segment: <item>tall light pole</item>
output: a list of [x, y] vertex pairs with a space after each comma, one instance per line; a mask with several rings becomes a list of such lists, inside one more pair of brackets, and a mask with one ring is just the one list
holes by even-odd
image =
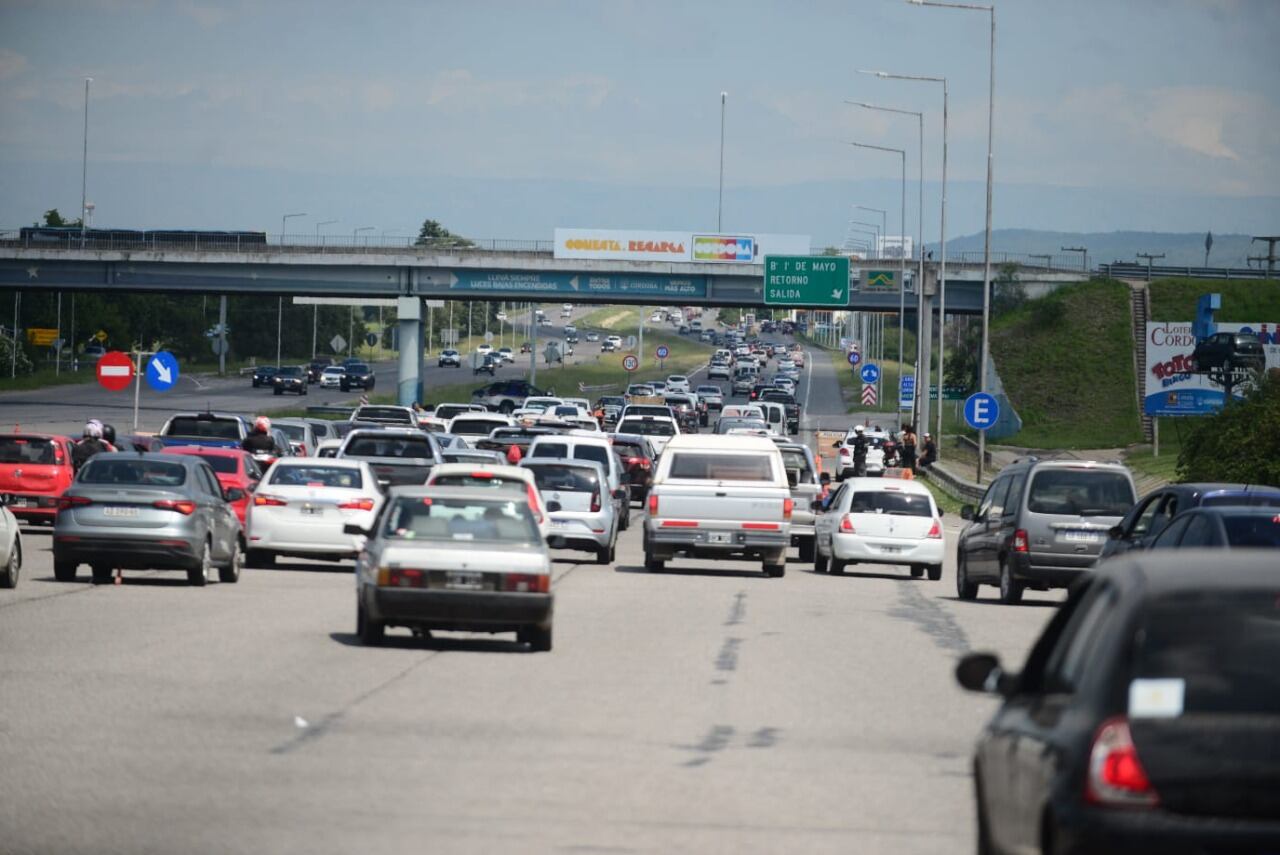
[[[870, 232], [876, 237], [875, 245], [882, 243], [883, 233], [881, 226], [877, 224], [862, 221], [850, 220], [850, 226], [863, 226], [868, 227], [874, 231]], [[859, 229], [852, 229], [855, 231], [863, 231]]]
[[[313, 361], [316, 359], [317, 353], [318, 306], [318, 304], [313, 304], [313, 331], [311, 357]], [[316, 242], [319, 246], [320, 240], [320, 230], [322, 226], [333, 224], [339, 222], [336, 218], [328, 220], [317, 222], [315, 226]]]
[[[282, 320], [283, 300], [283, 296], [278, 296], [277, 339], [277, 354], [276, 365], [277, 369], [281, 367], [282, 349]], [[282, 248], [284, 244], [284, 238], [288, 219], [307, 216], [308, 214], [304, 212], [286, 214], [282, 216], [282, 229], [280, 238]]]
[[[881, 225], [880, 232], [882, 237], [887, 234], [887, 211], [862, 205], [855, 205], [855, 209], [879, 213], [881, 218]], [[882, 251], [883, 243], [881, 242], [876, 249], [877, 258]]]
[[721, 91], [721, 113], [719, 175], [719, 190], [717, 220], [717, 234], [722, 230], [722, 224], [723, 191], [724, 179], [724, 156], [725, 122], [727, 95], [727, 91]]
[[1087, 273], [1089, 268], [1088, 267], [1087, 258], [1088, 248], [1085, 246], [1072, 247], [1066, 246], [1062, 246], [1059, 251], [1068, 252], [1077, 252], [1082, 254], [1082, 270]]
[[315, 226], [315, 230], [316, 242], [319, 243], [321, 237], [320, 232], [321, 227], [332, 224], [338, 223], [339, 219], [331, 219], [317, 222]]
[[946, 247], [947, 183], [948, 157], [948, 128], [949, 98], [947, 77], [941, 77], [899, 74], [882, 71], [858, 70], [863, 74], [873, 74], [882, 79], [888, 79], [938, 83], [942, 85], [943, 98], [942, 121], [942, 166], [939, 287], [939, 336], [937, 386], [938, 391], [937, 434], [940, 458], [944, 410], [943, 401], [945, 346], [946, 267], [947, 258]]
[[82, 194], [81, 217], [81, 247], [83, 248], [86, 236], [87, 204], [87, 147], [88, 113], [90, 85], [94, 79], [90, 77], [84, 77], [85, 86], [84, 103], [83, 138], [82, 167]]
[[353, 247], [358, 241], [358, 235], [362, 232], [375, 230], [377, 228], [373, 226], [356, 227], [353, 231]]
[[[988, 382], [990, 301], [991, 281], [991, 247], [993, 180], [994, 157], [993, 148], [996, 17], [994, 5], [969, 4], [946, 2], [939, 0], [906, 0], [913, 5], [928, 6], [986, 12], [990, 19], [989, 62], [988, 131], [987, 169], [986, 176], [986, 205], [984, 243], [983, 311], [979, 390], [986, 393]], [[986, 431], [980, 429], [978, 457], [976, 473], [978, 483], [981, 483], [984, 466]]]
[[[917, 335], [916, 374], [927, 378], [930, 366], [925, 363], [925, 355], [928, 351], [927, 344], [931, 318], [925, 316], [924, 290], [923, 217], [923, 112], [883, 106], [864, 102], [845, 102], [850, 105], [876, 111], [905, 115], [914, 115], [918, 121], [918, 221], [917, 242], [918, 268], [916, 285], [917, 295]], [[927, 426], [929, 414], [928, 382], [921, 383], [918, 375], [915, 380], [916, 391], [913, 395], [912, 424], [918, 424], [922, 422]], [[925, 392], [924, 396], [919, 395], [922, 388]]]
[[[904, 363], [905, 297], [905, 255], [904, 248], [900, 243], [899, 250], [900, 269], [898, 286], [900, 294], [898, 363], [901, 367]], [[900, 149], [850, 141], [850, 145], [860, 148], [896, 153], [900, 155], [902, 177], [901, 182], [900, 225], [901, 237], [905, 237], [905, 202], [906, 184], [905, 149]], [[901, 376], [899, 381], [901, 386]]]

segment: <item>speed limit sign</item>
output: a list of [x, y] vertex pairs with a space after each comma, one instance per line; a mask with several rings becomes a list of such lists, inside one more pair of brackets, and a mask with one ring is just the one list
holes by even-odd
[[639, 365], [639, 361], [637, 357], [633, 355], [629, 355], [624, 358], [622, 364], [625, 370], [629, 372], [632, 372], [638, 369]]

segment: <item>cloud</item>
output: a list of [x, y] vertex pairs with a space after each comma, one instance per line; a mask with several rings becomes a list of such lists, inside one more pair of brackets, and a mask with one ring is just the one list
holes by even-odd
[[9, 49], [0, 48], [0, 80], [12, 78], [22, 73], [27, 68], [27, 60], [25, 56]]

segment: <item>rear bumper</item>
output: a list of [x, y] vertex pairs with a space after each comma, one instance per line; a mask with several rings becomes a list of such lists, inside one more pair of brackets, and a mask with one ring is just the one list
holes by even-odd
[[16, 518], [27, 521], [51, 521], [55, 519], [57, 514], [57, 496], [14, 492], [4, 494], [17, 501], [26, 503], [21, 505], [15, 504], [11, 501], [7, 506]]
[[590, 551], [608, 547], [612, 534], [607, 516], [600, 517], [580, 516], [562, 516], [552, 511], [546, 534], [548, 545], [552, 548], [563, 548]]
[[1034, 585], [1057, 588], [1069, 587], [1074, 581], [1092, 570], [1097, 555], [1067, 556], [1055, 560], [1039, 554], [1012, 553], [1010, 557], [1013, 575]]
[[646, 538], [650, 547], [661, 553], [682, 551], [704, 556], [721, 556], [746, 553], [754, 555], [781, 553], [791, 544], [791, 529], [789, 524], [782, 524], [778, 530], [759, 530], [743, 529], [737, 525], [708, 525], [696, 527], [662, 527], [658, 521], [647, 520], [646, 525]]
[[372, 619], [394, 625], [438, 629], [486, 632], [514, 631], [531, 625], [550, 627], [552, 622], [554, 594], [451, 591], [439, 590], [381, 588], [365, 585], [360, 589], [367, 612]]
[[1076, 805], [1059, 811], [1055, 839], [1064, 851], [1096, 853], [1094, 855], [1202, 855], [1206, 853], [1233, 853], [1263, 855], [1280, 852], [1280, 821], [1180, 815], [1161, 810], [1149, 811], [1110, 810]]
[[55, 563], [72, 562], [79, 564], [103, 563], [115, 568], [134, 569], [187, 569], [197, 558], [197, 541], [168, 535], [149, 537], [119, 537], [60, 535], [55, 533], [53, 540], [53, 554]]
[[913, 539], [901, 538], [864, 538], [855, 534], [837, 534], [832, 537], [832, 554], [838, 560], [883, 564], [907, 565], [924, 564], [943, 564], [945, 551], [944, 541], [939, 538]]

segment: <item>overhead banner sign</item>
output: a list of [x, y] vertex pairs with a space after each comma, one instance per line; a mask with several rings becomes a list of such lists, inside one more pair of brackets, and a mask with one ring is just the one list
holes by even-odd
[[[1148, 322], [1146, 326], [1146, 363], [1144, 373], [1144, 413], [1154, 416], [1204, 415], [1215, 413], [1224, 405], [1224, 388], [1212, 382], [1207, 375], [1191, 372], [1191, 361], [1196, 342], [1191, 321], [1181, 322]], [[1241, 323], [1217, 323], [1218, 332], [1244, 332], [1257, 334], [1263, 344], [1266, 368], [1280, 368], [1280, 324]]]
[[765, 253], [799, 255], [808, 255], [812, 239], [806, 235], [776, 235], [764, 234], [726, 235], [668, 231], [556, 228], [553, 254], [556, 259], [573, 259], [762, 264]]
[[595, 274], [560, 272], [514, 272], [475, 270], [460, 270], [449, 273], [449, 287], [451, 291], [486, 292], [529, 294], [587, 294], [601, 296], [706, 297], [707, 289], [706, 276], [693, 276], [634, 274]]

